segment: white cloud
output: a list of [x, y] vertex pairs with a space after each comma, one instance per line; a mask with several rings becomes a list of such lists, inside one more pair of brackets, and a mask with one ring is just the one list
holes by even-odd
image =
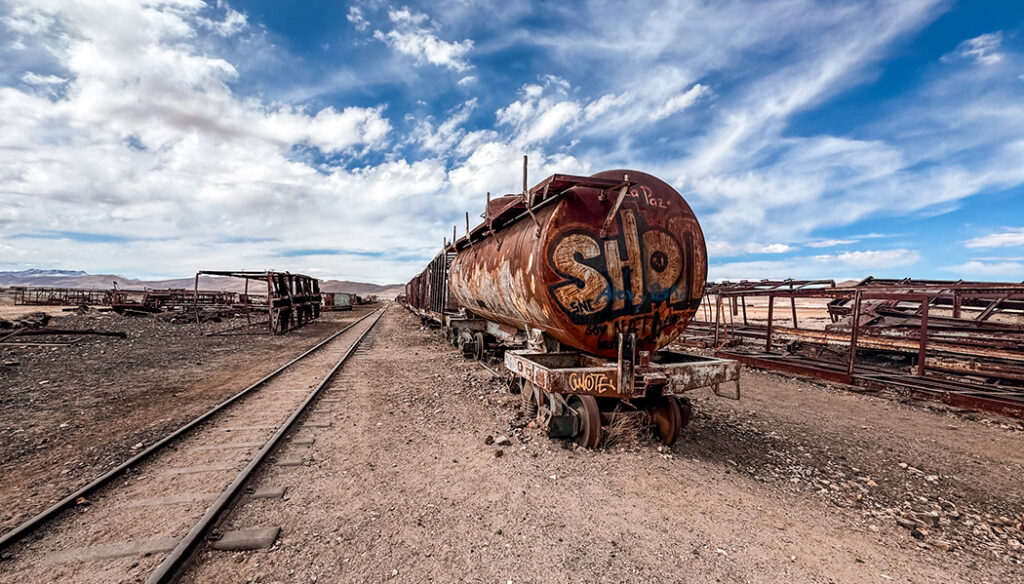
[[943, 269], [957, 274], [957, 277], [995, 279], [999, 281], [1012, 281], [1024, 278], [1024, 263], [1017, 261], [1002, 261], [986, 262], [975, 260], [971, 260], [962, 264], [950, 266]]
[[248, 28], [248, 20], [245, 14], [234, 10], [224, 5], [226, 9], [226, 16], [221, 20], [214, 20], [202, 18], [198, 21], [204, 26], [211, 29], [220, 36], [225, 37], [231, 37], [236, 35]]
[[466, 71], [470, 66], [465, 56], [475, 45], [471, 39], [455, 42], [444, 41], [440, 39], [426, 14], [412, 12], [407, 8], [396, 10], [391, 8], [388, 15], [394, 26], [392, 30], [385, 32], [378, 30], [374, 31], [373, 36], [399, 52], [413, 57], [417, 62], [446, 67], [458, 72]]
[[20, 77], [21, 81], [29, 85], [38, 86], [60, 85], [66, 83], [67, 80], [61, 77], [54, 75], [40, 75], [33, 72], [26, 72]]
[[698, 83], [686, 91], [686, 92], [671, 98], [649, 115], [652, 120], [661, 120], [673, 114], [688, 108], [694, 104], [699, 98], [709, 92], [708, 87]]
[[863, 278], [867, 275], [884, 276], [905, 276], [901, 269], [914, 264], [920, 259], [917, 251], [903, 249], [894, 250], [870, 250], [851, 252], [833, 255], [822, 255], [807, 257], [793, 257], [777, 260], [765, 260], [711, 264], [709, 268], [709, 280], [772, 279], [790, 278], [803, 279], [834, 279], [838, 281]]
[[422, 121], [413, 132], [410, 139], [421, 144], [423, 148], [435, 153], [448, 153], [460, 144], [466, 136], [465, 130], [461, 127], [469, 118], [478, 103], [477, 97], [463, 103], [454, 111], [450, 117], [435, 127], [433, 118]]
[[351, 6], [348, 11], [346, 18], [354, 27], [357, 31], [364, 31], [369, 27], [369, 23], [366, 19], [361, 8], [357, 6]]
[[[840, 136], [808, 132], [796, 117], [873, 78], [886, 55], [941, 13], [941, 0], [825, 4], [816, 1], [687, 3], [610, 11], [598, 3], [581, 5], [573, 27], [560, 26], [563, 12], [550, 15], [558, 31], [505, 27], [532, 16], [522, 4], [449, 3], [432, 19], [418, 10], [365, 1], [348, 9], [350, 25], [385, 42], [351, 43], [356, 56], [397, 53], [406, 57], [381, 63], [354, 58], [302, 91], [287, 88], [271, 99], [253, 89], [253, 68], [238, 56], [263, 26], [224, 5], [210, 6], [191, 0], [155, 2], [16, 0], [0, 20], [0, 103], [0, 236], [60, 229], [160, 238], [98, 248], [45, 239], [0, 239], [30, 261], [59, 257], [76, 268], [158, 265], [169, 272], [186, 273], [201, 262], [329, 270], [368, 269], [378, 280], [404, 280], [434, 249], [463, 211], [479, 212], [486, 193], [519, 190], [521, 154], [529, 154], [531, 183], [554, 171], [585, 174], [606, 168], [635, 167], [674, 183], [697, 210], [714, 255], [777, 254], [771, 261], [721, 263], [712, 270], [812, 277], [917, 266], [916, 250], [880, 250], [784, 258], [803, 246], [816, 249], [855, 244], [862, 238], [820, 239], [831, 228], [884, 214], [896, 216], [947, 209], [966, 197], [1024, 182], [1023, 105], [1018, 74], [1020, 55], [991, 41], [964, 43], [946, 64], [932, 63], [915, 88], [887, 102]], [[278, 259], [269, 246], [220, 246], [214, 235], [239, 236], [255, 233], [296, 241], [312, 250], [359, 243], [334, 255]], [[526, 55], [540, 70], [501, 69], [500, 77], [521, 91], [509, 98], [493, 92], [494, 71], [483, 67], [503, 52]], [[343, 95], [380, 95], [379, 83], [406, 93], [391, 104], [345, 104]], [[443, 67], [459, 73], [426, 79], [410, 74], [404, 61]], [[396, 250], [377, 259], [353, 252]], [[610, 30], [643, 30], [643, 35], [603, 34]], [[285, 49], [268, 44], [262, 49], [275, 56]], [[479, 102], [464, 97], [468, 88], [479, 92]], [[481, 105], [495, 115], [483, 122]]]
[[732, 256], [742, 254], [778, 254], [787, 253], [797, 249], [787, 244], [781, 243], [750, 243], [740, 244], [718, 240], [712, 240], [707, 242], [708, 253], [712, 256]]
[[1015, 228], [1004, 232], [991, 234], [967, 240], [964, 245], [969, 248], [981, 248], [1004, 247], [1024, 245], [1024, 228]]
[[854, 239], [828, 239], [809, 242], [803, 244], [809, 247], [816, 248], [820, 248], [833, 247], [843, 245], [848, 245], [858, 243], [858, 240]]
[[853, 267], [883, 269], [912, 265], [920, 260], [920, 255], [916, 250], [898, 249], [890, 250], [873, 250], [844, 252], [839, 254], [813, 256], [815, 261], [823, 263], [837, 263]]
[[[1002, 44], [1003, 36], [1001, 30], [993, 33], [983, 34], [973, 38], [964, 41], [957, 46], [955, 54], [963, 58], [972, 60], [977, 63], [984, 65], [991, 65], [1001, 62], [1004, 56], [999, 50]], [[948, 56], [945, 60], [949, 60]]]
[[573, 127], [579, 119], [582, 109], [579, 103], [567, 97], [567, 93], [570, 87], [566, 81], [556, 77], [550, 76], [544, 79], [544, 85], [526, 84], [520, 90], [520, 99], [497, 111], [496, 118], [499, 124], [512, 127], [515, 135], [513, 141], [518, 147], [525, 148], [538, 143], [543, 143], [554, 137], [561, 131]]

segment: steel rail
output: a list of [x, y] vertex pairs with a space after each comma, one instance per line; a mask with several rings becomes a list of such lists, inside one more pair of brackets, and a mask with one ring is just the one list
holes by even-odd
[[387, 306], [378, 312], [377, 316], [367, 329], [356, 339], [343, 356], [319, 384], [310, 393], [306, 398], [219, 496], [200, 519], [147, 579], [145, 584], [164, 584], [177, 581], [182, 574], [189, 560], [209, 530], [232, 504], [241, 491], [242, 487], [256, 469], [276, 447], [280, 441], [296, 422], [362, 342], [386, 311]]
[[334, 339], [374, 313], [370, 312], [325, 339], [258, 381], [179, 428], [114, 468], [110, 470], [20, 525], [0, 537], [0, 551], [4, 550], [54, 517], [66, 508], [73, 506], [78, 498], [86, 496], [132, 467], [145, 460], [158, 451], [230, 405], [271, 380], [296, 363], [323, 347]]

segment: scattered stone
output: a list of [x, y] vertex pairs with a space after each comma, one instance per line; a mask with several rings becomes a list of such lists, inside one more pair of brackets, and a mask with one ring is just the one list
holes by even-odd
[[512, 442], [511, 441], [508, 437], [504, 436], [499, 436], [494, 440], [494, 444], [500, 446], [508, 445]]
[[903, 517], [896, 517], [896, 523], [902, 527], [913, 530], [918, 527], [917, 522], [911, 519]]
[[934, 510], [929, 512], [919, 513], [916, 514], [916, 519], [921, 522], [937, 527], [939, 523], [940, 518], [940, 514]]
[[502, 457], [504, 453], [505, 452], [501, 449], [496, 449], [494, 453], [495, 458]]
[[210, 547], [217, 550], [226, 551], [249, 551], [259, 549], [269, 549], [276, 541], [280, 532], [279, 526], [264, 528], [245, 529], [227, 532], [219, 539], [210, 543]]
[[484, 440], [485, 445], [490, 445], [494, 443], [494, 437], [490, 435], [488, 435]]
[[932, 541], [931, 540], [931, 545], [936, 548], [943, 551], [951, 551], [953, 548], [953, 544], [945, 540], [937, 539]]

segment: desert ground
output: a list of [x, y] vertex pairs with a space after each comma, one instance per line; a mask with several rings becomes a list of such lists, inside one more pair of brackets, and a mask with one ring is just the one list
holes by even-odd
[[[744, 369], [741, 401], [695, 394], [696, 414], [677, 444], [668, 449], [635, 429], [613, 433], [600, 449], [586, 450], [547, 437], [524, 418], [520, 398], [508, 391], [508, 382], [464, 357], [400, 306], [393, 304], [361, 350], [331, 385], [330, 427], [304, 430], [314, 441], [301, 452], [305, 463], [297, 467], [268, 466], [257, 475], [254, 486], [286, 486], [284, 499], [245, 500], [230, 513], [222, 529], [277, 525], [283, 529], [272, 549], [243, 552], [203, 551], [184, 579], [193, 582], [446, 582], [1024, 582], [1024, 504], [1018, 487], [1024, 472], [1024, 428], [1019, 421], [929, 404], [862, 395], [837, 387]], [[68, 347], [33, 353], [2, 348], [0, 382], [4, 398], [3, 448], [0, 452], [4, 528], [10, 527], [144, 444], [294, 356], [355, 315], [340, 313], [286, 336], [198, 337], [186, 326], [111, 315], [105, 326], [130, 330], [128, 340], [106, 339], [73, 346], [77, 356], [62, 354]]]

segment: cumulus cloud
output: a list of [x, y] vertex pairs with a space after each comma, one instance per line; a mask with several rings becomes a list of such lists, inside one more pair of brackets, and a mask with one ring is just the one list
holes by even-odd
[[[583, 3], [569, 28], [559, 10], [537, 18], [519, 5], [449, 4], [432, 19], [422, 10], [366, 1], [349, 6], [347, 20], [366, 42], [349, 43], [353, 59], [325, 66], [322, 83], [266, 97], [257, 86], [266, 82], [241, 53], [254, 48], [274, 58], [287, 50], [258, 38], [263, 25], [226, 5], [187, 0], [153, 2], [14, 0], [0, 18], [0, 205], [0, 239], [26, 263], [60, 256], [68, 268], [142, 269], [141, 257], [171, 273], [188, 273], [200, 261], [240, 267], [280, 265], [274, 249], [336, 250], [331, 255], [287, 258], [292, 269], [344, 270], [368, 267], [380, 281], [404, 280], [429, 256], [464, 211], [481, 211], [485, 193], [519, 189], [521, 156], [529, 153], [531, 183], [552, 172], [587, 174], [604, 168], [631, 167], [655, 174], [676, 186], [697, 211], [715, 258], [772, 253], [772, 259], [716, 264], [717, 273], [793, 277], [843, 276], [920, 266], [921, 254], [909, 249], [840, 252], [868, 236], [826, 239], [838, 227], [884, 215], [940, 212], [978, 194], [1024, 184], [1023, 87], [1016, 78], [1021, 58], [995, 33], [967, 40], [940, 63], [933, 59], [909, 89], [837, 136], [826, 125], [793, 123], [843, 92], [873, 79], [884, 58], [941, 13], [942, 0], [866, 1], [836, 5], [809, 0], [651, 5], [609, 12], [601, 3]], [[130, 238], [124, 244], [80, 245], [64, 252], [53, 239], [3, 239], [48, 230], [100, 231]], [[1008, 246], [1015, 229], [966, 241], [968, 247]], [[426, 79], [399, 66], [404, 60], [458, 73]], [[215, 237], [252, 237], [254, 233], [277, 243], [214, 245]], [[831, 253], [791, 257], [804, 247]], [[643, 30], [643, 35], [606, 34], [610, 30]], [[339, 232], [359, 245], [338, 245]], [[507, 54], [523, 58], [508, 68]]]
[[525, 84], [520, 91], [520, 98], [496, 112], [496, 118], [499, 124], [510, 126], [514, 129], [516, 143], [523, 147], [544, 142], [554, 137], [561, 131], [574, 125], [577, 121], [581, 112], [581, 105], [568, 97], [567, 92], [570, 87], [566, 80], [548, 75], [544, 80], [544, 85], [534, 84]]
[[[365, 203], [368, 194], [384, 196], [374, 178], [383, 176], [388, 189], [397, 185], [411, 195], [445, 177], [443, 165], [434, 163], [375, 167], [374, 172], [348, 171], [343, 165], [365, 150], [384, 147], [391, 127], [380, 107], [328, 107], [317, 110], [238, 96], [230, 89], [238, 74], [233, 64], [200, 51], [193, 41], [211, 18], [206, 6], [188, 2], [151, 4], [111, 2], [89, 8], [58, 2], [17, 3], [4, 25], [21, 33], [22, 43], [50, 43], [53, 70], [63, 71], [61, 76], [22, 72], [20, 80], [30, 86], [67, 86], [60, 97], [26, 92], [14, 87], [0, 87], [0, 148], [7, 152], [0, 160], [0, 234], [13, 235], [13, 224], [28, 233], [52, 229], [111, 232], [133, 240], [120, 246], [81, 246], [81, 254], [58, 247], [52, 239], [20, 239], [18, 246], [28, 258], [61, 257], [64, 263], [138, 271], [138, 266], [122, 265], [121, 257], [147, 257], [171, 273], [189, 273], [202, 255], [184, 241], [209, 241], [218, 236], [261, 234], [283, 237], [302, 235], [302, 215], [318, 209], [334, 216], [372, 216], [376, 211]], [[326, 166], [304, 161], [303, 148], [336, 158], [342, 166]], [[228, 28], [240, 27], [237, 14], [227, 8], [219, 22]], [[356, 204], [335, 211], [331, 208], [344, 201]], [[363, 241], [372, 242], [381, 236], [366, 232]]]
[[400, 53], [411, 56], [419, 63], [427, 63], [448, 68], [458, 72], [463, 72], [470, 68], [466, 56], [475, 44], [471, 39], [455, 42], [446, 41], [439, 38], [435, 27], [426, 14], [413, 12], [407, 8], [389, 10], [388, 16], [393, 26], [392, 30], [385, 32], [375, 29], [373, 36]]
[[466, 131], [462, 126], [469, 118], [471, 114], [478, 104], [477, 97], [463, 103], [446, 119], [435, 127], [435, 121], [431, 118], [421, 121], [410, 137], [411, 141], [418, 143], [425, 149], [435, 153], [445, 153], [450, 151], [461, 144], [466, 135]]
[[990, 234], [967, 240], [964, 245], [969, 248], [987, 248], [1017, 246], [1024, 245], [1024, 228], [1015, 228], [1004, 232]]
[[202, 25], [212, 30], [221, 37], [230, 37], [236, 35], [245, 30], [249, 26], [247, 16], [243, 13], [239, 12], [227, 7], [225, 16], [218, 20], [206, 18], [201, 18], [197, 21]]
[[364, 31], [369, 27], [369, 23], [365, 17], [362, 10], [359, 6], [351, 6], [348, 11], [346, 18], [354, 27], [357, 31]]

